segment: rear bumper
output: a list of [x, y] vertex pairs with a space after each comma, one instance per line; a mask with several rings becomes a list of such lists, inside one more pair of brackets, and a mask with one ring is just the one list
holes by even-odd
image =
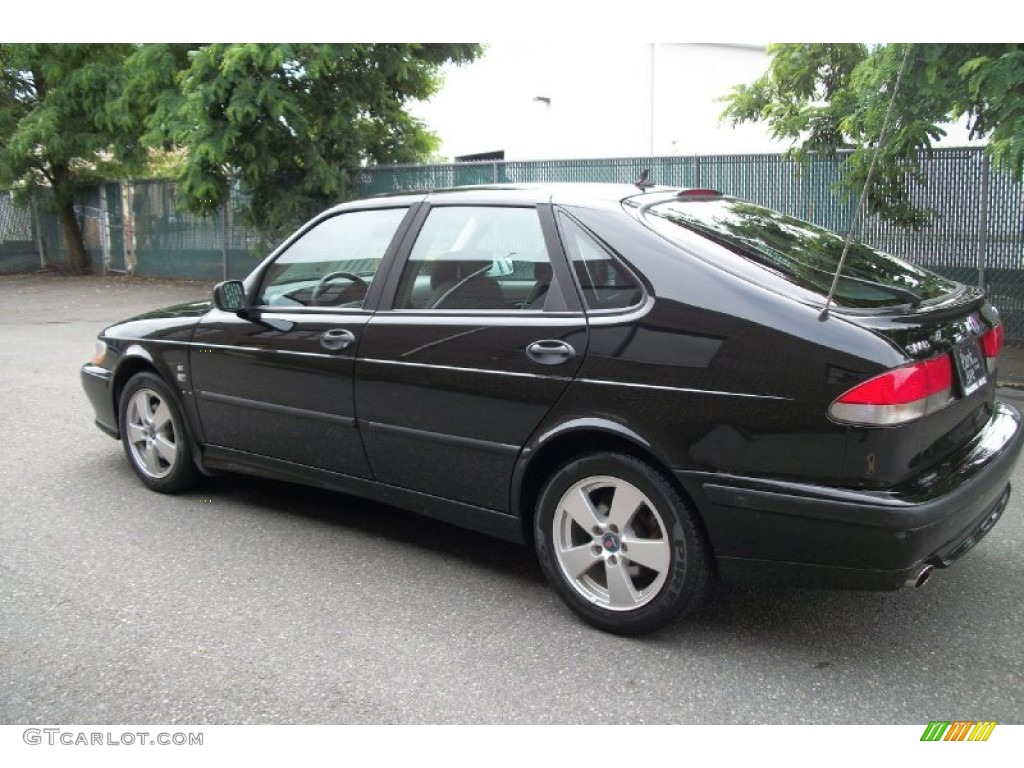
[[1014, 407], [998, 402], [988, 423], [963, 452], [900, 487], [882, 491], [860, 491], [764, 479], [689, 472], [676, 472], [701, 512], [724, 580], [736, 582], [770, 582], [841, 588], [897, 589], [926, 564], [944, 568], [960, 557], [989, 532], [1005, 508], [1010, 493], [1009, 480], [1024, 442], [1020, 414]]
[[120, 438], [113, 402], [112, 386], [113, 380], [113, 371], [91, 364], [85, 364], [81, 370], [82, 386], [93, 408], [95, 415], [95, 423], [100, 429], [109, 435], [116, 438]]

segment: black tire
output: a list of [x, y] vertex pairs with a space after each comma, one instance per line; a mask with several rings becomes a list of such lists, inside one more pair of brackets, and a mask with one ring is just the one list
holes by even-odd
[[160, 377], [150, 372], [140, 372], [128, 380], [121, 394], [119, 404], [119, 421], [123, 448], [134, 471], [146, 486], [155, 491], [166, 493], [176, 493], [193, 487], [201, 476], [194, 462], [192, 449], [184, 419], [174, 394]]
[[592, 626], [620, 635], [636, 635], [654, 632], [699, 607], [708, 591], [711, 571], [709, 549], [690, 507], [663, 475], [645, 462], [624, 454], [594, 453], [569, 462], [551, 476], [541, 492], [534, 524], [535, 547], [545, 574], [567, 606]]

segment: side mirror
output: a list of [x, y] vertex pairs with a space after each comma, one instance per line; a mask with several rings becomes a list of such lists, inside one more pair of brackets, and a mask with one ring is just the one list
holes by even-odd
[[229, 280], [218, 284], [213, 288], [214, 306], [223, 311], [237, 313], [244, 311], [246, 307], [244, 286], [242, 282], [237, 280]]

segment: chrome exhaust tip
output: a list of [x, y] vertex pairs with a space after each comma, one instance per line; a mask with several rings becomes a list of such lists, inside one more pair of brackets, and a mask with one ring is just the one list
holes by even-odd
[[916, 574], [911, 576], [905, 581], [903, 586], [906, 588], [920, 588], [929, 580], [934, 570], [933, 565], [926, 565]]

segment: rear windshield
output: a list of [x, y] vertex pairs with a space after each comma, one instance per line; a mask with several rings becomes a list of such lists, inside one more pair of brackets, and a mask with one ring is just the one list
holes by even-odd
[[[682, 240], [680, 228], [699, 234], [738, 254], [775, 272], [796, 285], [827, 296], [844, 246], [844, 237], [814, 225], [759, 206], [729, 198], [699, 200], [663, 202], [646, 210], [646, 219], [655, 229], [671, 239]], [[841, 306], [867, 308], [921, 303], [946, 296], [958, 288], [956, 283], [861, 243], [852, 242], [835, 295], [835, 303]]]

